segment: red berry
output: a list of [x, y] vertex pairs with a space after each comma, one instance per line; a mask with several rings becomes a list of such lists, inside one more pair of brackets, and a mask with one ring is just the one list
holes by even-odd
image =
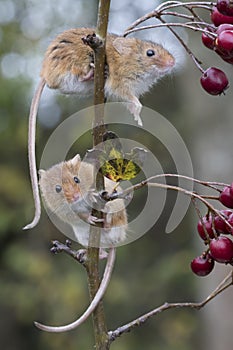
[[218, 26], [216, 30], [216, 34], [219, 35], [222, 31], [229, 30], [233, 30], [233, 25], [231, 24], [222, 24]]
[[[215, 216], [214, 221], [214, 225], [216, 232], [220, 234], [220, 233], [229, 234], [229, 228], [223, 219], [219, 216]], [[225, 218], [228, 222], [228, 219], [232, 213], [232, 211], [228, 210], [221, 210], [220, 212]]]
[[233, 197], [231, 193], [231, 187], [227, 186], [228, 187], [224, 187], [219, 197], [220, 202], [224, 205], [229, 208], [233, 208]]
[[221, 57], [224, 61], [230, 64], [233, 64], [233, 57], [231, 58], [227, 58]]
[[223, 263], [227, 263], [232, 261], [233, 257], [233, 243], [229, 238], [222, 236], [218, 237], [218, 238], [211, 240], [210, 245], [210, 254], [213, 259], [218, 262]]
[[233, 18], [232, 16], [228, 16], [224, 15], [218, 11], [217, 7], [213, 6], [211, 13], [211, 19], [215, 26], [218, 26], [225, 23], [233, 24]]
[[219, 69], [214, 67], [210, 67], [203, 73], [200, 80], [201, 84], [205, 91], [212, 95], [218, 95], [224, 92], [227, 88], [229, 83], [227, 78], [224, 72]]
[[233, 53], [230, 53], [226, 51], [222, 50], [220, 50], [216, 45], [215, 50], [215, 51], [221, 58], [222, 59], [228, 63], [231, 63], [233, 57]]
[[221, 58], [221, 59], [230, 64], [233, 64], [233, 52], [231, 53], [228, 52], [223, 50], [218, 49], [217, 46], [216, 46], [214, 50]]
[[228, 221], [228, 222], [232, 227], [232, 229], [229, 228], [231, 227], [227, 227], [228, 232], [232, 234], [233, 236], [233, 213], [229, 216]]
[[[203, 217], [201, 221], [200, 219], [198, 222], [197, 229], [200, 236], [203, 240], [205, 240], [209, 238], [214, 238], [215, 236], [213, 231], [212, 218], [210, 215], [207, 217]], [[206, 233], [205, 231], [206, 228]], [[207, 231], [207, 236], [206, 234]], [[203, 221], [203, 225], [202, 223]], [[204, 228], [205, 226], [205, 230]]]
[[232, 56], [233, 46], [233, 31], [227, 30], [223, 31], [218, 35], [216, 42], [216, 45], [217, 49], [218, 49], [224, 53], [225, 53]]
[[192, 270], [196, 275], [201, 276], [205, 276], [209, 274], [213, 269], [214, 267], [214, 261], [210, 256], [209, 254], [204, 254], [202, 255], [197, 257], [193, 259], [190, 265]]
[[[215, 45], [215, 37], [214, 37], [207, 33], [203, 32], [202, 35], [202, 42], [204, 45], [205, 46], [210, 49], [214, 49]], [[206, 28], [204, 29], [207, 31], [212, 31], [212, 29]]]
[[217, 3], [217, 8], [220, 13], [224, 15], [231, 16], [233, 16], [233, 4], [231, 0], [218, 0]]
[[231, 183], [230, 188], [230, 193], [233, 197], [233, 183]]

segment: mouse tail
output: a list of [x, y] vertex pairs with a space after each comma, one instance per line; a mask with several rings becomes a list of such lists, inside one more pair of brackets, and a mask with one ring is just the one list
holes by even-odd
[[114, 266], [116, 255], [116, 248], [111, 248], [108, 254], [107, 262], [106, 265], [103, 277], [98, 290], [95, 296], [86, 310], [78, 319], [71, 323], [63, 326], [47, 326], [37, 322], [34, 322], [35, 326], [40, 329], [44, 331], [55, 333], [59, 333], [69, 331], [74, 329], [81, 325], [93, 312], [103, 297], [109, 284], [111, 278], [112, 272]]
[[34, 217], [31, 223], [22, 228], [25, 230], [32, 228], [36, 226], [39, 221], [41, 213], [41, 205], [39, 192], [39, 188], [37, 172], [36, 159], [35, 151], [36, 135], [36, 125], [37, 113], [41, 95], [45, 85], [45, 81], [42, 77], [41, 79], [32, 100], [31, 104], [29, 117], [28, 136], [28, 152], [29, 166], [30, 176], [32, 188], [35, 210]]

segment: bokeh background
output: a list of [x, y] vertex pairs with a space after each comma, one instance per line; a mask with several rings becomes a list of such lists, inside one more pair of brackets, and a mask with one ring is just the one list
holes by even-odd
[[[50, 334], [39, 331], [33, 326], [33, 321], [37, 320], [52, 324], [63, 324], [69, 322], [82, 312], [88, 302], [88, 296], [85, 271], [70, 258], [62, 254], [54, 256], [49, 251], [51, 239], [65, 239], [51, 223], [44, 212], [38, 227], [26, 232], [21, 229], [32, 218], [33, 206], [27, 160], [27, 122], [30, 102], [37, 83], [44, 51], [55, 35], [67, 28], [96, 25], [97, 0], [61, 0], [55, 1], [40, 0], [0, 0], [0, 158], [0, 344], [6, 350], [31, 350], [92, 349], [94, 344], [91, 319], [82, 325], [79, 329], [65, 334]], [[212, 274], [204, 278], [195, 277], [190, 270], [189, 264], [193, 257], [201, 253], [202, 249], [196, 230], [197, 217], [192, 206], [178, 228], [171, 235], [164, 234], [166, 223], [175, 200], [175, 194], [169, 194], [163, 213], [151, 231], [133, 243], [119, 248], [116, 267], [104, 303], [109, 330], [113, 329], [158, 306], [165, 301], [198, 301], [205, 297], [220, 281], [230, 268], [223, 265], [216, 266]], [[175, 51], [179, 67], [173, 75], [164, 79], [141, 100], [143, 104], [154, 109], [170, 120], [183, 138], [191, 154], [196, 178], [211, 180], [233, 182], [232, 91], [231, 86], [224, 97], [211, 97], [201, 89], [199, 82], [200, 73], [165, 28], [164, 32], [154, 30], [143, 33], [145, 39], [161, 40]], [[160, 350], [229, 349], [233, 347], [232, 330], [233, 319], [232, 300], [232, 290], [228, 290], [209, 304], [202, 311], [182, 310], [168, 311], [153, 318], [143, 326], [120, 338], [112, 346], [113, 350], [135, 349]], [[39, 160], [46, 141], [56, 126], [69, 115], [92, 104], [92, 99], [80, 100], [76, 97], [64, 97], [53, 91], [46, 89], [41, 100], [37, 136], [37, 154]], [[109, 28], [113, 32], [120, 33], [133, 21], [156, 6], [158, 2], [151, 0], [138, 1], [126, 0], [112, 0]], [[205, 67], [214, 65], [226, 71], [231, 83], [233, 80], [232, 68], [202, 46], [199, 33], [183, 33], [184, 38], [203, 61]], [[176, 170], [164, 146], [154, 140], [147, 140], [166, 173]], [[92, 142], [88, 134], [77, 146], [77, 151], [83, 155]], [[133, 128], [132, 137], [136, 134]]]

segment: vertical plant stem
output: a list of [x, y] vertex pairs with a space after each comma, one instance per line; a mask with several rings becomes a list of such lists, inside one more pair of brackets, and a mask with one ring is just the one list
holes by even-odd
[[[96, 33], [103, 43], [97, 47], [95, 51], [95, 64], [94, 87], [94, 103], [95, 113], [93, 123], [93, 146], [95, 146], [102, 142], [104, 131], [105, 133], [104, 118], [104, 103], [105, 99], [104, 92], [104, 81], [105, 59], [105, 41], [107, 32], [107, 28], [110, 5], [110, 0], [99, 0], [97, 27]], [[88, 277], [88, 284], [90, 297], [91, 301], [94, 297], [100, 285], [99, 268], [99, 248], [98, 248], [100, 240], [101, 228], [91, 227], [88, 251], [87, 273]], [[110, 347], [102, 300], [93, 313], [93, 324], [95, 340], [95, 350], [108, 350]], [[96, 184], [97, 191], [98, 191], [104, 188], [104, 177], [99, 173], [97, 173]], [[97, 217], [100, 217], [100, 213], [93, 211], [92, 214]]]

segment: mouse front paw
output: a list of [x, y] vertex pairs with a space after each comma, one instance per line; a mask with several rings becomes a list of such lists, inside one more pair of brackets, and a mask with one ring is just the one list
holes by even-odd
[[92, 80], [94, 79], [94, 69], [91, 65], [90, 63], [90, 65], [91, 67], [89, 71], [86, 75], [84, 75], [78, 79], [82, 82]]
[[104, 219], [101, 219], [94, 216], [90, 214], [88, 217], [87, 222], [92, 225], [96, 225], [98, 223], [104, 222]]
[[127, 106], [127, 107], [131, 113], [134, 117], [134, 119], [138, 124], [139, 126], [143, 126], [142, 120], [140, 116], [141, 108], [142, 110], [142, 105], [138, 99], [134, 96], [129, 102]]

